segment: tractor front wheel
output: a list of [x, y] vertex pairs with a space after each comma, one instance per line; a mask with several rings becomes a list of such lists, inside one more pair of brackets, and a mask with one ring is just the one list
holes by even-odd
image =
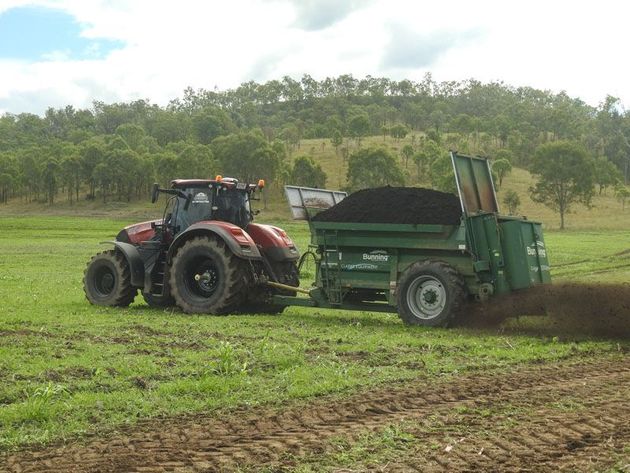
[[186, 242], [177, 251], [173, 259], [170, 271], [170, 283], [171, 293], [177, 305], [187, 313], [207, 313], [217, 315], [222, 315], [238, 310], [245, 296], [247, 280], [247, 267], [246, 262], [236, 257], [223, 242], [215, 238], [202, 236], [193, 238]]
[[107, 250], [94, 256], [88, 264], [84, 274], [83, 285], [86, 298], [93, 304], [107, 306], [117, 306], [126, 307], [132, 303], [138, 290], [132, 286], [129, 266], [124, 256], [115, 250]]
[[462, 277], [454, 268], [447, 264], [439, 261], [424, 261], [412, 264], [401, 276], [398, 286], [397, 300], [399, 317], [406, 323], [413, 325], [436, 326], [446, 327], [460, 312], [465, 303], [466, 297], [465, 285]]

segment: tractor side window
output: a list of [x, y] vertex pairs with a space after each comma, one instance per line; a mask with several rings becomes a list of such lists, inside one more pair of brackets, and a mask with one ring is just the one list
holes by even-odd
[[179, 231], [183, 231], [191, 225], [197, 222], [205, 220], [210, 220], [212, 217], [212, 200], [211, 191], [208, 189], [191, 189], [187, 191], [192, 195], [188, 208], [184, 210], [186, 203], [185, 199], [178, 199], [178, 219]]

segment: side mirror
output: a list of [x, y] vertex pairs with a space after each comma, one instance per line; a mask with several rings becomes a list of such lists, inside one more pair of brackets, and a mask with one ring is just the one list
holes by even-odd
[[156, 203], [159, 197], [159, 185], [158, 183], [154, 183], [152, 188], [151, 199], [151, 203]]

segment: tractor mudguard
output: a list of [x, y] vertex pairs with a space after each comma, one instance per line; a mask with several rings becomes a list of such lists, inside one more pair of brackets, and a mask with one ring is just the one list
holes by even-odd
[[247, 232], [268, 259], [275, 262], [295, 261], [299, 259], [299, 253], [294, 243], [290, 238], [285, 231], [280, 228], [270, 225], [250, 223], [247, 228]]
[[218, 236], [227, 245], [234, 255], [240, 258], [252, 260], [260, 260], [262, 257], [254, 241], [248, 234], [239, 227], [230, 223], [221, 221], [202, 221], [189, 226], [186, 230], [178, 234], [171, 244], [167, 254], [167, 262], [170, 263], [175, 252], [184, 242], [193, 237], [211, 234]]
[[100, 244], [113, 244], [124, 256], [129, 265], [131, 276], [131, 284], [133, 287], [142, 288], [144, 287], [144, 280], [145, 270], [144, 263], [137, 249], [134, 245], [128, 243], [117, 241], [105, 241]]

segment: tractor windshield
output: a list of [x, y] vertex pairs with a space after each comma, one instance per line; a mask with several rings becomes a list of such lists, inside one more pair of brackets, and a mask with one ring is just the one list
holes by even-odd
[[194, 223], [205, 220], [218, 220], [232, 223], [242, 228], [247, 227], [251, 220], [251, 214], [247, 192], [235, 189], [194, 188], [185, 190], [185, 193], [191, 195], [190, 203], [186, 209], [186, 199], [179, 196], [176, 200], [174, 212], [177, 232], [181, 232]]
[[232, 223], [242, 228], [246, 228], [251, 221], [251, 215], [250, 204], [247, 192], [239, 189], [222, 189], [217, 192], [215, 203], [215, 208], [214, 219]]
[[212, 199], [213, 189], [204, 188], [202, 189], [188, 189], [187, 193], [191, 194], [190, 203], [186, 209], [186, 199], [179, 197], [177, 199], [175, 215], [176, 215], [175, 226], [178, 227], [178, 231], [183, 231], [191, 225], [199, 221], [212, 219]]

